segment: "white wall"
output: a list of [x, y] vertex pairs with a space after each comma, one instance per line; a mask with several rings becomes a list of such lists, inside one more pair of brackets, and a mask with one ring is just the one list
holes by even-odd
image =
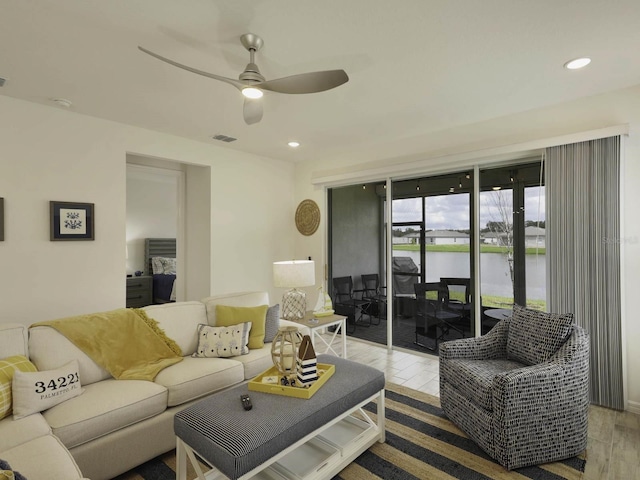
[[623, 261], [623, 271], [622, 286], [624, 293], [622, 308], [623, 315], [626, 320], [623, 325], [623, 340], [626, 346], [626, 351], [622, 351], [627, 361], [627, 390], [629, 402], [629, 409], [640, 414], [640, 349], [634, 347], [640, 344], [640, 328], [637, 295], [640, 290], [640, 237], [640, 224], [637, 208], [640, 203], [640, 190], [637, 185], [640, 180], [640, 122], [630, 125], [630, 136], [625, 139], [626, 145], [625, 159], [623, 167], [623, 180], [621, 185], [623, 192], [622, 211], [623, 217], [621, 224], [622, 232], [621, 250]]
[[[188, 226], [186, 234], [197, 228], [208, 229], [210, 256], [196, 263], [202, 270], [193, 272], [196, 277], [204, 271], [214, 293], [242, 290], [267, 290], [276, 301], [282, 292], [273, 290], [271, 265], [273, 261], [291, 257], [293, 249], [293, 167], [290, 163], [243, 154], [215, 146], [81, 115], [75, 113], [0, 96], [0, 194], [5, 199], [5, 241], [0, 243], [0, 263], [3, 267], [0, 282], [0, 322], [15, 321], [26, 324], [54, 318], [125, 307], [126, 171], [127, 153], [210, 167], [212, 185], [208, 223]], [[49, 242], [49, 200], [95, 203], [95, 241]]]

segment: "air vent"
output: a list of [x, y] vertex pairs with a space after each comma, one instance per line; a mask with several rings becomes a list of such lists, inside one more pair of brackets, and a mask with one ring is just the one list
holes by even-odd
[[0, 87], [3, 87], [5, 83], [6, 79], [5, 78], [1, 78], [0, 76]]
[[229, 143], [238, 140], [235, 138], [231, 137], [221, 134], [217, 134], [212, 136], [213, 139]]

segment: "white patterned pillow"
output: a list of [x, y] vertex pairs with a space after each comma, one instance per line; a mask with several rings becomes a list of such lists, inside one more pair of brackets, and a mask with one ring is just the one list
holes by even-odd
[[151, 259], [152, 269], [152, 273], [155, 274], [163, 274], [164, 270], [160, 257], [152, 257]]
[[152, 265], [152, 270], [153, 274], [176, 275], [176, 259], [168, 257], [151, 257]]
[[78, 363], [76, 359], [55, 370], [33, 372], [26, 372], [18, 371], [14, 373], [12, 385], [13, 401], [13, 411], [14, 419], [18, 419], [47, 409], [81, 394], [82, 390], [80, 381]]
[[529, 365], [535, 365], [547, 361], [560, 347], [567, 339], [571, 331], [573, 320], [573, 313], [562, 314], [548, 313], [526, 308], [518, 305], [514, 305], [512, 318], [509, 322], [509, 328], [507, 336], [507, 358]]
[[230, 357], [248, 354], [249, 352], [248, 343], [252, 322], [245, 322], [236, 325], [216, 327], [200, 324], [197, 331], [198, 335], [198, 345], [192, 357], [210, 358], [223, 357]]

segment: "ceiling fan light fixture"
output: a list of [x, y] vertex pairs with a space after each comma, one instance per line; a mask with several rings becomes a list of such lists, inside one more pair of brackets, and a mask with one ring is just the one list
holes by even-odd
[[577, 58], [569, 61], [564, 64], [565, 69], [573, 70], [582, 68], [588, 65], [591, 61], [591, 59], [587, 57], [580, 57], [582, 58]]
[[243, 105], [243, 117], [246, 124], [251, 125], [261, 121], [263, 114], [262, 102], [256, 101], [263, 97], [263, 91], [286, 94], [306, 94], [322, 92], [335, 88], [347, 82], [349, 78], [344, 70], [330, 70], [310, 72], [278, 78], [267, 81], [260, 72], [255, 60], [255, 54], [263, 45], [263, 40], [257, 35], [249, 33], [241, 36], [241, 43], [249, 52], [250, 59], [244, 70], [239, 75], [237, 80], [187, 66], [164, 57], [142, 47], [138, 46], [139, 50], [161, 61], [190, 72], [229, 84], [241, 91], [245, 99]]
[[252, 99], [257, 99], [262, 98], [263, 94], [262, 90], [259, 89], [254, 87], [246, 87], [242, 89], [242, 94], [246, 97]]
[[292, 148], [296, 148], [300, 146], [300, 143], [296, 141], [290, 141], [289, 143], [288, 141], [288, 146]]

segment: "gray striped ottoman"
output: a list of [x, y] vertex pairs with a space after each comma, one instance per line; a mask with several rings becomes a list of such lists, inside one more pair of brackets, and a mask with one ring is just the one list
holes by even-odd
[[[175, 415], [174, 428], [180, 450], [180, 440], [188, 446], [187, 454], [192, 455], [189, 448], [230, 479], [235, 480], [255, 469], [295, 443], [372, 397], [380, 395], [382, 414], [377, 426], [383, 425], [377, 441], [384, 441], [384, 373], [372, 367], [330, 355], [318, 355], [318, 363], [335, 364], [336, 371], [310, 399], [300, 399], [248, 390], [247, 383], [212, 395], [183, 410]], [[243, 409], [240, 399], [242, 393], [249, 393], [254, 407], [249, 412]], [[184, 462], [184, 454], [179, 451], [178, 460]]]

